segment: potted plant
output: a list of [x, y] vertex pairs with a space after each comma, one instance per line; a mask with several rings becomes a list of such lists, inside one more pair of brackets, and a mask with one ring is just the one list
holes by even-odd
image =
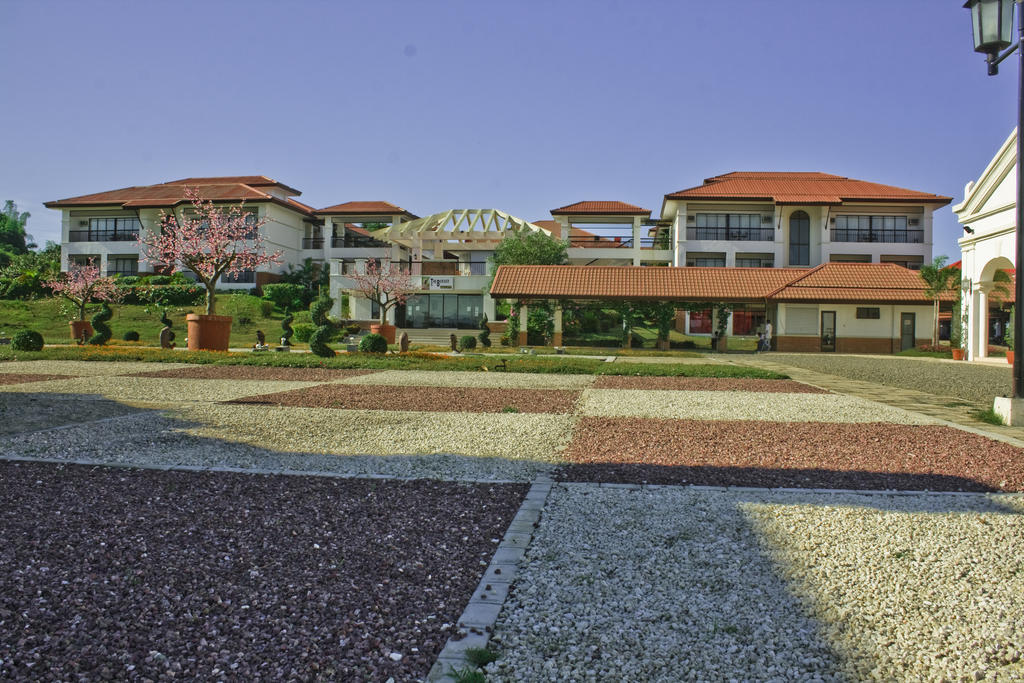
[[218, 209], [210, 200], [204, 201], [195, 188], [185, 188], [185, 195], [193, 208], [189, 217], [161, 213], [161, 229], [159, 233], [144, 231], [140, 234], [139, 244], [144, 256], [154, 263], [173, 269], [185, 268], [191, 271], [206, 288], [206, 315], [192, 314], [186, 315], [189, 350], [227, 350], [230, 336], [231, 316], [216, 316], [216, 286], [222, 276], [237, 274], [263, 265], [280, 263], [282, 252], [266, 252], [260, 228], [268, 221], [243, 210], [243, 204]]
[[92, 302], [114, 302], [120, 299], [121, 294], [112, 277], [102, 276], [99, 267], [94, 264], [94, 259], [90, 259], [86, 264], [71, 263], [67, 271], [47, 282], [46, 286], [69, 301], [76, 309], [76, 319], [70, 320], [71, 338], [81, 343], [88, 341], [94, 334], [93, 326], [86, 319], [86, 306]]
[[367, 259], [364, 273], [355, 273], [348, 276], [354, 283], [354, 289], [361, 295], [377, 304], [379, 309], [379, 323], [372, 324], [370, 330], [372, 334], [379, 334], [385, 338], [389, 344], [394, 344], [396, 337], [396, 327], [387, 323], [387, 312], [396, 306], [405, 303], [411, 293], [419, 291], [418, 283], [414, 281], [409, 271], [388, 263], [382, 267], [375, 259]]

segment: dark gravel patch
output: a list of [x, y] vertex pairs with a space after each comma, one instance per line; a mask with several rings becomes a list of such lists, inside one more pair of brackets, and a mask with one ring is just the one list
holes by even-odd
[[766, 360], [847, 378], [956, 398], [991, 406], [995, 397], [1010, 394], [1012, 382], [1012, 365], [1003, 367], [961, 362], [946, 362], [933, 359], [909, 357], [865, 357], [848, 355], [771, 353], [766, 356]]
[[816, 394], [831, 393], [823, 389], [791, 380], [774, 380], [739, 378], [660, 377], [651, 376], [647, 377], [602, 375], [596, 378], [593, 388], [604, 389], [676, 390], [703, 391], [745, 391], [769, 393], [811, 393]]
[[374, 374], [377, 370], [281, 367], [240, 366], [201, 366], [134, 373], [130, 376], [145, 377], [191, 379], [246, 380], [304, 381], [330, 381], [370, 374]]
[[500, 538], [525, 495], [527, 485], [467, 485], [424, 480], [409, 482], [73, 467], [0, 462], [0, 679], [27, 680], [185, 679], [280, 680], [412, 680], [425, 677], [475, 587]]
[[12, 373], [0, 373], [0, 385], [6, 385], [35, 382], [60, 379], [66, 379], [72, 377], [67, 375], [53, 374]]
[[503, 411], [529, 413], [572, 413], [581, 392], [577, 391], [413, 386], [353, 385], [327, 384], [313, 387], [234, 399], [230, 403], [366, 410], [424, 411], [431, 412], [473, 412], [490, 413]]
[[577, 424], [572, 442], [562, 456], [572, 464], [559, 469], [559, 480], [779, 487], [977, 491], [1024, 491], [1024, 449], [946, 426], [897, 425], [878, 423], [861, 424], [584, 418]]

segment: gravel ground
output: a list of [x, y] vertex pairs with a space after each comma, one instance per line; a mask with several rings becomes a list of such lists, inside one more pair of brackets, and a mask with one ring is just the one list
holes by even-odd
[[295, 389], [317, 386], [312, 382], [250, 380], [246, 381], [173, 379], [166, 378], [107, 376], [94, 376], [37, 383], [0, 386], [0, 392], [36, 392], [96, 395], [119, 401], [170, 403], [181, 401], [225, 401], [253, 394], [268, 394]]
[[410, 680], [426, 675], [481, 575], [525, 493], [526, 486], [471, 485], [436, 482], [393, 482], [296, 477], [115, 470], [32, 464], [0, 464], [0, 677], [21, 680], [188, 679], [279, 680], [283, 679]]
[[574, 411], [581, 392], [560, 390], [491, 389], [452, 387], [390, 386], [366, 386], [346, 384], [328, 384], [284, 392], [252, 396], [236, 399], [233, 403], [364, 410], [393, 410], [443, 412], [475, 412], [570, 413]]
[[496, 413], [485, 417], [471, 413], [430, 413], [395, 411], [347, 411], [330, 409], [221, 405], [183, 405], [180, 410], [173, 411], [172, 416], [194, 424], [189, 433], [214, 439], [245, 443], [286, 452], [313, 452], [343, 454], [457, 454], [474, 456], [552, 462], [556, 451], [568, 443], [574, 421], [567, 415]]
[[1020, 659], [1024, 633], [1024, 568], [1017, 545], [1024, 530], [1022, 501], [976, 497], [753, 494], [668, 488], [633, 491], [574, 485], [554, 488], [521, 570], [495, 627], [494, 641], [503, 656], [489, 667], [488, 680], [670, 681], [685, 680], [890, 680], [1016, 678], [1024, 674]]
[[69, 375], [44, 374], [20, 373], [0, 373], [0, 385], [27, 383], [61, 379], [67, 379]]
[[348, 384], [407, 386], [490, 388], [555, 389], [576, 390], [588, 387], [594, 382], [594, 375], [568, 375], [492, 372], [436, 371], [402, 371], [388, 370], [344, 381]]
[[935, 424], [935, 419], [855, 397], [832, 394], [771, 394], [743, 391], [721, 392], [694, 391], [624, 390], [591, 389], [584, 392], [581, 413], [586, 416], [667, 418], [701, 420], [745, 420], [791, 422], [883, 422], [903, 424]]
[[32, 373], [68, 375], [84, 377], [91, 376], [116, 375], [126, 375], [139, 372], [151, 371], [156, 367], [167, 369], [193, 367], [183, 363], [162, 363], [158, 364], [147, 362], [123, 361], [71, 361], [49, 360], [35, 360], [31, 361], [12, 361], [0, 362], [0, 373]]
[[650, 420], [631, 418], [583, 418], [575, 427], [573, 439], [562, 457], [574, 464], [560, 468], [557, 476], [561, 480], [730, 486], [968, 491], [1024, 491], [1024, 450], [1005, 443], [946, 426], [928, 425], [781, 423], [757, 421], [717, 421]]
[[[540, 472], [548, 472], [551, 466], [542, 460], [483, 457], [447, 453], [408, 455], [339, 455], [330, 453], [274, 450], [223, 439], [194, 436], [184, 430], [195, 425], [152, 412], [144, 412], [95, 424], [84, 424], [53, 431], [14, 435], [0, 442], [0, 457], [22, 457], [163, 466], [227, 467], [279, 471], [320, 472], [342, 474], [471, 481], [530, 481]], [[103, 404], [92, 400], [92, 406]]]
[[813, 394], [830, 393], [827, 390], [790, 380], [772, 380], [739, 378], [735, 379], [725, 378], [617, 376], [598, 376], [593, 386], [597, 389], [673, 390], [692, 391], [740, 391], [766, 393], [809, 393]]
[[991, 405], [995, 397], [1006, 395], [1012, 389], [1012, 366], [1000, 367], [961, 362], [957, 363], [925, 358], [864, 356], [849, 355], [772, 353], [765, 356], [766, 360], [838, 376], [961, 399]]
[[256, 380], [323, 382], [336, 381], [362, 375], [374, 374], [377, 370], [276, 367], [247, 366], [189, 366], [165, 370], [149, 371], [134, 373], [136, 377], [160, 377], [184, 379]]
[[[133, 414], [139, 412], [136, 408], [115, 402], [70, 394], [25, 394], [0, 392], [0, 434], [8, 435], [35, 430], [47, 429], [63, 425], [89, 422], [105, 418]], [[0, 450], [10, 443], [6, 438], [0, 445]]]

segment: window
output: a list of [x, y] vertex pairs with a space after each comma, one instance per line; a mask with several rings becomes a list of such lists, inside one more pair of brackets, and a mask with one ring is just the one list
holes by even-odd
[[769, 254], [737, 254], [736, 259], [736, 267], [774, 267], [774, 256]]
[[138, 259], [135, 257], [109, 257], [107, 264], [107, 275], [138, 275]]
[[725, 267], [725, 259], [724, 255], [703, 254], [687, 255], [686, 265], [692, 267]]
[[880, 215], [842, 215], [835, 217], [835, 226], [832, 231], [832, 240], [836, 242], [877, 242], [900, 243], [923, 243], [923, 230], [908, 230], [908, 216]]
[[699, 213], [696, 216], [696, 229], [688, 229], [688, 239], [701, 240], [726, 240], [749, 241], [761, 240], [768, 241], [775, 239], [771, 228], [762, 229], [762, 216], [758, 214], [733, 214]]
[[88, 230], [70, 230], [69, 240], [73, 242], [92, 241], [136, 241], [142, 223], [135, 217], [111, 217], [107, 218], [89, 218]]
[[803, 211], [797, 211], [790, 215], [790, 231], [789, 238], [790, 242], [789, 265], [802, 266], [810, 265], [810, 223], [808, 214]]
[[856, 319], [871, 319], [875, 320], [880, 319], [880, 307], [857, 307], [856, 312]]
[[255, 272], [252, 270], [244, 270], [233, 274], [226, 274], [221, 278], [224, 283], [255, 283]]

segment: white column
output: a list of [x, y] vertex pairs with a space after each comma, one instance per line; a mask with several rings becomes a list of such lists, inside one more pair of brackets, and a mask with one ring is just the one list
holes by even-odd
[[570, 239], [571, 223], [568, 216], [558, 216], [556, 219], [560, 226], [560, 240], [565, 241]]
[[641, 266], [641, 235], [642, 229], [640, 216], [635, 216], [633, 219], [632, 232], [633, 237], [632, 248], [632, 266]]
[[528, 306], [523, 302], [520, 307], [519, 329], [518, 340], [518, 345], [523, 346], [527, 345], [528, 341]]
[[673, 266], [685, 266], [685, 251], [686, 237], [687, 215], [687, 207], [686, 203], [679, 203], [673, 222]]
[[561, 303], [557, 303], [554, 308], [553, 321], [553, 346], [562, 346], [563, 342], [563, 311]]
[[975, 284], [978, 294], [977, 307], [975, 313], [969, 321], [971, 325], [976, 331], [976, 340], [978, 344], [976, 358], [987, 358], [988, 334], [988, 294], [992, 287], [992, 283], [986, 282]]
[[324, 219], [324, 225], [322, 234], [324, 241], [323, 252], [328, 255], [332, 246], [333, 228], [333, 218], [327, 215]]

